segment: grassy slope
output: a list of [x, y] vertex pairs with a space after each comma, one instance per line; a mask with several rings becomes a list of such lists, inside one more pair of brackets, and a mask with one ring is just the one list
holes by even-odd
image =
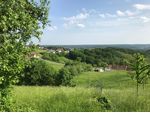
[[61, 63], [52, 62], [54, 61], [44, 60], [46, 61], [52, 65], [52, 67], [53, 67], [57, 70], [59, 70], [65, 65]]
[[[135, 85], [134, 81], [132, 81], [125, 71], [115, 71], [111, 72], [100, 73], [96, 72], [88, 72], [84, 73], [79, 76], [75, 77], [73, 81], [77, 83], [77, 87], [73, 88], [65, 87], [15, 87], [15, 90], [14, 97], [16, 100], [16, 104], [14, 104], [14, 111], [102, 111], [100, 107], [100, 104], [96, 101], [96, 97], [100, 96], [101, 94], [101, 90], [99, 89], [103, 84], [103, 90], [102, 95], [105, 96], [111, 101], [112, 105], [112, 111], [150, 111], [150, 98], [149, 100], [150, 92], [150, 85], [147, 85], [146, 89], [144, 91], [141, 87], [140, 90], [140, 95], [137, 99], [135, 91]], [[97, 87], [97, 88], [91, 88], [93, 87]]]
[[85, 87], [93, 86], [107, 88], [125, 88], [130, 87], [134, 85], [134, 83], [128, 75], [126, 71], [112, 71], [103, 73], [97, 72], [89, 72], [83, 73], [80, 75], [76, 77], [75, 77], [73, 81], [79, 86], [87, 86]]
[[143, 90], [142, 86], [141, 88], [140, 86], [139, 96], [137, 99], [136, 92], [136, 88], [135, 81], [134, 81], [128, 76], [127, 72], [123, 71], [114, 71], [112, 72], [99, 73], [97, 72], [90, 72], [84, 73], [79, 76], [74, 78], [74, 83], [75, 81], [78, 86], [87, 87], [96, 86], [100, 87], [103, 86], [103, 90], [102, 95], [107, 97], [112, 102], [113, 110], [111, 111], [150, 111], [150, 84], [147, 84], [145, 89]]

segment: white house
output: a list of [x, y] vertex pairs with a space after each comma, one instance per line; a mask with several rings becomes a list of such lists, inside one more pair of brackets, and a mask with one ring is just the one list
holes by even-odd
[[106, 71], [102, 68], [94, 68], [94, 71], [99, 72], [103, 72]]

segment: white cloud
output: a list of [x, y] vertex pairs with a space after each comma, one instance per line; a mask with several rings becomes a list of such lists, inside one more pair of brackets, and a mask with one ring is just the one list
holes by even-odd
[[105, 14], [100, 14], [98, 15], [102, 18], [105, 18], [106, 17]]
[[[86, 27], [82, 25], [84, 24], [80, 24], [89, 17], [89, 13], [85, 12], [83, 13], [81, 13], [75, 16], [68, 17], [64, 17], [65, 23], [64, 22], [64, 27], [74, 26], [83, 27], [81, 28]], [[84, 10], [85, 10], [85, 9], [84, 8]]]
[[74, 22], [81, 20], [87, 19], [86, 18], [90, 15], [87, 13], [81, 13], [75, 16], [69, 17], [64, 17], [64, 19], [65, 21]]
[[150, 4], [135, 4], [132, 6], [139, 10], [150, 10]]
[[77, 24], [77, 27], [81, 28], [85, 28], [85, 25], [83, 24]]
[[45, 28], [50, 31], [54, 31], [58, 29], [58, 27], [56, 26], [52, 26]]
[[118, 16], [125, 16], [125, 13], [119, 10], [116, 11], [116, 12]]
[[81, 19], [79, 20], [85, 19], [90, 15], [87, 13], [83, 13], [85, 14], [81, 13], [74, 18], [79, 19]]
[[134, 16], [138, 13], [136, 12], [132, 12], [129, 10], [123, 11], [117, 10], [116, 12], [118, 16], [123, 16], [121, 17], [126, 16]]
[[98, 14], [100, 16], [98, 17], [104, 18], [108, 18], [106, 17], [113, 18], [117, 17], [117, 15], [108, 13], [103, 14], [102, 13]]
[[146, 17], [147, 16], [143, 16], [139, 18], [142, 19], [143, 22], [145, 23], [150, 22], [150, 18]]
[[125, 13], [127, 16], [134, 16], [136, 14], [128, 10], [126, 10]]

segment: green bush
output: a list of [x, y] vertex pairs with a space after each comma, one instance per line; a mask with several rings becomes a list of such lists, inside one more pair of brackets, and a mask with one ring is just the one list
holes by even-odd
[[63, 85], [67, 86], [67, 85], [71, 86], [75, 86], [74, 82], [72, 85], [71, 79], [72, 81], [73, 77], [78, 75], [83, 72], [90, 71], [92, 70], [92, 66], [84, 63], [76, 62], [67, 62], [64, 67], [60, 70], [58, 76], [57, 74], [56, 81], [57, 85]]
[[31, 65], [26, 67], [24, 71], [24, 74], [21, 76], [18, 84], [21, 85], [51, 85], [56, 86], [60, 85], [67, 86], [75, 86], [75, 84], [71, 83], [71, 81], [73, 78], [73, 77], [78, 75], [83, 72], [88, 71], [90, 71], [92, 68], [92, 66], [84, 63], [77, 62], [73, 62], [71, 61], [67, 62], [63, 68], [59, 70], [59, 72], [52, 67], [50, 63], [45, 61], [46, 60], [32, 59], [31, 61]]
[[55, 69], [47, 62], [43, 60], [33, 59], [32, 58], [31, 65], [31, 66], [26, 67], [24, 71], [24, 73], [20, 78], [19, 84], [22, 85], [55, 85], [55, 78], [57, 73]]
[[65, 85], [70, 85], [70, 82], [73, 77], [73, 76], [68, 68], [62, 68], [59, 72], [59, 73], [56, 78], [56, 84], [58, 85], [62, 85], [67, 86]]
[[42, 59], [53, 61], [58, 62], [60, 62], [59, 56], [55, 54], [51, 53], [43, 52], [45, 53], [41, 53], [42, 55]]

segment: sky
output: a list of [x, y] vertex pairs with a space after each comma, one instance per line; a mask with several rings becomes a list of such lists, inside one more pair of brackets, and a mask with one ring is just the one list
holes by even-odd
[[149, 44], [150, 42], [150, 0], [51, 0], [49, 14], [50, 26], [48, 26], [44, 29], [43, 34], [39, 43], [39, 44], [46, 45], [68, 45], [91, 44]]

